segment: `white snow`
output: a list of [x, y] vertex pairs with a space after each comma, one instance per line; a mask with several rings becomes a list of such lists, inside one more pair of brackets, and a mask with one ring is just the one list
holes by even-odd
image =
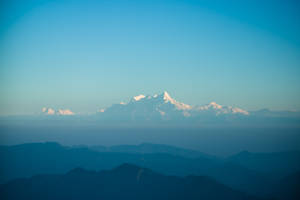
[[195, 110], [199, 111], [197, 112], [206, 111], [211, 111], [216, 113], [216, 115], [225, 114], [238, 114], [249, 115], [249, 112], [246, 111], [240, 108], [238, 108], [230, 106], [224, 106], [220, 105], [215, 102], [212, 102], [206, 105], [196, 107], [196, 109]]
[[164, 91], [162, 95], [163, 95], [163, 99], [166, 101], [170, 101], [171, 102], [175, 101], [175, 100], [171, 98], [169, 94], [165, 91]]
[[72, 115], [76, 114], [71, 111], [72, 110], [66, 109], [60, 109], [56, 110], [52, 108], [43, 107], [42, 109], [42, 113], [46, 115]]
[[145, 98], [145, 96], [141, 94], [142, 95], [139, 95], [132, 98], [136, 101], [142, 100], [141, 99]]
[[209, 105], [216, 109], [222, 109], [222, 106], [220, 105], [215, 102], [211, 102]]
[[169, 92], [164, 91], [161, 96], [163, 96], [164, 102], [166, 103], [170, 102], [170, 103], [175, 105], [178, 110], [188, 110], [192, 108], [191, 106], [180, 102], [178, 102], [172, 98], [171, 97], [168, 93]]
[[164, 92], [158, 95], [156, 94], [152, 96], [147, 94], [147, 96], [143, 95], [134, 96], [128, 103], [121, 102], [120, 104], [115, 104], [110, 107], [106, 109], [102, 109], [98, 112], [105, 112], [106, 115], [111, 115], [112, 119], [114, 116], [119, 117], [119, 113], [121, 113], [125, 116], [129, 116], [133, 119], [142, 117], [148, 119], [158, 116], [155, 114], [158, 114], [164, 118], [171, 119], [175, 118], [178, 119], [182, 119], [179, 117], [189, 118], [193, 119], [194, 118], [210, 116], [230, 115], [234, 115], [238, 114], [243, 115], [248, 115], [250, 113], [240, 108], [220, 105], [215, 102], [211, 102], [205, 105], [199, 106], [193, 106], [179, 102], [172, 98], [168, 92], [164, 91]]
[[54, 109], [45, 107], [42, 108], [42, 113], [46, 114], [47, 115], [54, 115], [56, 113]]
[[235, 113], [240, 113], [245, 115], [249, 115], [249, 112], [241, 109], [239, 108], [232, 108], [232, 112]]
[[58, 115], [74, 115], [74, 114], [71, 110], [67, 109], [63, 110], [64, 109], [59, 109], [58, 111]]
[[55, 110], [51, 108], [48, 108], [47, 110], [47, 114], [50, 115], [54, 115], [55, 114]]

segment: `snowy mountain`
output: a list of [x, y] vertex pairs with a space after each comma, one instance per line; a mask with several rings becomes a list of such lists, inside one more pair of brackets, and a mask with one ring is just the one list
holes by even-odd
[[240, 108], [229, 106], [222, 106], [214, 102], [212, 102], [208, 104], [207, 105], [195, 107], [195, 110], [199, 112], [205, 112], [203, 111], [211, 112], [216, 115], [229, 114], [234, 114], [249, 115], [249, 112]]
[[113, 123], [118, 122], [126, 122], [124, 123], [133, 122], [138, 124], [145, 122], [176, 122], [174, 123], [211, 124], [229, 122], [248, 124], [285, 124], [290, 123], [299, 124], [300, 120], [300, 112], [292, 111], [273, 111], [266, 109], [255, 111], [249, 111], [236, 107], [217, 104], [215, 101], [204, 105], [189, 105], [178, 101], [171, 97], [166, 91], [160, 94], [150, 95], [145, 95], [141, 94], [133, 97], [126, 103], [122, 102], [118, 104], [114, 104], [109, 107], [100, 109], [95, 115], [75, 115], [75, 113], [68, 109], [55, 109], [48, 107], [44, 107], [42, 110], [42, 115], [49, 116], [55, 116], [61, 118], [60, 116], [73, 116], [80, 117], [83, 119], [111, 122]]
[[43, 108], [42, 109], [42, 114], [47, 115], [72, 115], [76, 114], [71, 111], [72, 110], [66, 109], [60, 109], [56, 110], [52, 108], [49, 108], [45, 107]]
[[115, 104], [105, 109], [101, 109], [99, 112], [99, 117], [106, 119], [114, 119], [124, 121], [132, 120], [134, 121], [171, 120], [175, 120], [196, 119], [200, 117], [218, 117], [226, 115], [228, 116], [237, 115], [248, 116], [250, 113], [240, 108], [219, 105], [214, 102], [201, 106], [193, 106], [177, 101], [170, 96], [167, 92], [163, 92], [162, 94], [158, 95], [156, 94], [152, 96], [148, 95], [146, 96], [142, 94], [134, 97], [127, 103]]

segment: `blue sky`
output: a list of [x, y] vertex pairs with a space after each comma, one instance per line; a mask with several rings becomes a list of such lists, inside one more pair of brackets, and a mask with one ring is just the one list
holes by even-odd
[[168, 91], [173, 98], [192, 105], [203, 104], [213, 101], [221, 104], [238, 106], [250, 110], [262, 108], [300, 110], [300, 4], [295, 1], [224, 1], [169, 1], [165, 0], [155, 1], [122, 1], [112, 0], [106, 1], [34, 0], [3, 0], [1, 5], [0, 52], [0, 114], [27, 114], [39, 112], [44, 105], [59, 108], [68, 108], [76, 112], [91, 112], [121, 101], [128, 101], [132, 96], [140, 94], [153, 94]]

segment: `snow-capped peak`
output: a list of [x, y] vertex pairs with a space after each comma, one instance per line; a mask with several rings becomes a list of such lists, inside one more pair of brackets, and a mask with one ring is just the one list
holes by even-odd
[[246, 115], [249, 115], [249, 112], [245, 110], [238, 108], [232, 108], [232, 113], [235, 113], [233, 114], [238, 113]]
[[152, 119], [155, 120], [179, 120], [185, 119], [206, 120], [207, 117], [225, 115], [229, 116], [234, 115], [250, 115], [247, 111], [235, 107], [227, 106], [220, 105], [215, 102], [200, 106], [193, 106], [177, 101], [171, 97], [167, 91], [161, 92], [163, 93], [152, 95], [142, 95], [135, 96], [127, 103], [114, 104], [106, 109], [103, 109], [98, 112], [101, 117], [109, 119], [136, 120], [142, 120], [142, 119], [147, 121]]
[[169, 94], [168, 94], [165, 90], [162, 94], [164, 100], [166, 101], [170, 101], [171, 102], [175, 101], [175, 100], [171, 98]]
[[60, 109], [56, 110], [52, 108], [43, 107], [42, 109], [42, 113], [46, 115], [74, 115], [75, 113], [68, 109]]
[[55, 110], [51, 108], [43, 107], [42, 109], [42, 113], [49, 115], [53, 115], [57, 112]]
[[210, 106], [216, 109], [222, 109], [222, 106], [216, 103], [217, 102], [212, 102], [208, 104], [210, 105], [208, 106]]
[[240, 108], [238, 108], [230, 106], [224, 106], [220, 105], [215, 102], [211, 102], [211, 103], [201, 106], [197, 106], [196, 109], [198, 111], [210, 111], [214, 112], [218, 115], [223, 114], [236, 114], [249, 115], [249, 112]]
[[146, 95], [141, 95], [143, 94], [136, 96], [133, 97], [133, 100], [138, 101], [146, 97], [144, 96]]
[[74, 115], [74, 114], [71, 110], [67, 109], [59, 109], [57, 113], [60, 115]]
[[187, 110], [192, 108], [191, 106], [177, 101], [170, 96], [168, 92], [164, 91], [161, 95], [157, 96], [159, 97], [159, 96], [163, 98], [164, 102], [166, 103], [170, 102], [171, 104], [175, 105], [176, 109], [181, 110]]

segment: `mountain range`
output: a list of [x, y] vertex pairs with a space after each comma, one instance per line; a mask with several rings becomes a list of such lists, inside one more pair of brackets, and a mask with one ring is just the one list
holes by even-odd
[[[122, 145], [109, 147], [93, 146], [78, 146], [72, 147], [62, 146], [57, 143], [30, 143], [26, 144], [11, 146], [0, 146], [0, 183], [4, 183], [17, 178], [28, 177], [38, 174], [58, 174], [65, 173], [77, 167], [93, 170], [106, 170], [114, 168], [125, 163], [129, 163], [154, 170], [160, 173], [172, 176], [178, 176], [182, 177], [190, 175], [205, 176], [211, 177], [220, 183], [240, 191], [256, 196], [265, 197], [271, 195], [273, 186], [283, 178], [300, 170], [299, 152], [263, 153], [265, 154], [255, 153], [240, 153], [227, 158], [221, 158], [205, 154], [197, 151], [165, 145], [153, 144], [148, 143], [139, 145]], [[264, 170], [269, 167], [269, 171]], [[190, 151], [192, 154], [188, 155]]]
[[134, 97], [127, 103], [114, 104], [106, 109], [102, 109], [98, 114], [100, 118], [109, 119], [113, 119], [135, 121], [151, 121], [172, 120], [176, 120], [195, 119], [199, 117], [212, 117], [228, 115], [250, 115], [247, 111], [229, 106], [223, 106], [219, 105], [214, 102], [208, 104], [203, 106], [193, 106], [183, 103], [177, 101], [170, 96], [167, 92], [163, 92], [162, 94], [158, 95], [149, 96], [139, 95]]
[[[220, 105], [215, 102], [212, 102], [205, 105], [196, 106], [189, 105], [178, 101], [171, 97], [169, 93], [166, 91], [160, 94], [150, 95], [142, 95], [135, 96], [127, 103], [122, 102], [117, 104], [114, 104], [106, 108], [101, 109], [96, 112], [95, 119], [97, 120], [109, 122], [133, 122], [137, 123], [150, 122], [170, 122], [191, 123], [198, 124], [196, 123], [215, 122], [253, 122], [272, 121], [281, 122], [290, 121], [298, 123], [300, 120], [300, 112], [286, 111], [273, 111], [266, 109], [255, 111], [248, 111], [237, 107]], [[56, 116], [75, 115], [75, 113], [68, 109], [60, 109], [56, 110], [52, 108], [45, 108], [41, 111], [43, 115], [52, 116]]]
[[113, 169], [99, 172], [86, 170], [80, 168], [76, 168], [70, 171], [65, 174], [39, 175], [34, 176], [28, 179], [19, 179], [0, 185], [0, 196], [2, 200], [27, 199], [35, 200], [40, 199], [56, 199], [54, 200], [67, 199], [79, 200], [86, 199], [90, 200], [99, 199], [107, 199], [111, 200], [118, 199], [127, 199], [136, 200], [141, 199], [150, 200], [154, 199], [161, 200], [169, 199], [173, 200], [194, 199], [206, 199], [215, 200], [220, 199], [243, 200], [252, 200], [259, 199], [250, 195], [233, 189], [217, 182], [209, 177], [197, 176], [178, 177], [172, 176], [166, 176], [148, 169], [139, 167], [131, 164], [123, 164]]

